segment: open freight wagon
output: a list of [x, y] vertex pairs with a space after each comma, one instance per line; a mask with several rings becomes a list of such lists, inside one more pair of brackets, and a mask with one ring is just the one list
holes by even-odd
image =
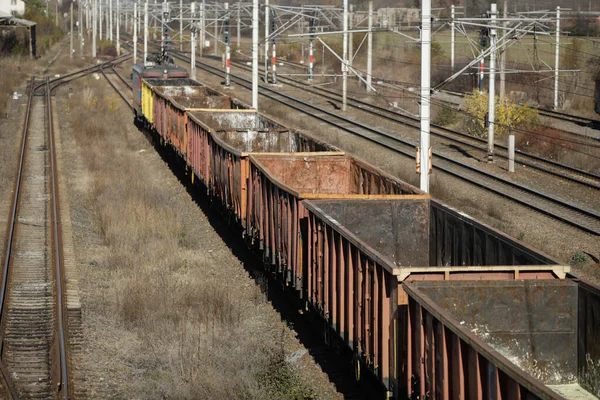
[[210, 195], [219, 198], [228, 213], [242, 226], [246, 225], [247, 193], [249, 169], [249, 156], [256, 153], [266, 154], [318, 152], [326, 154], [343, 154], [339, 150], [316, 139], [288, 128], [252, 110], [215, 110], [210, 112], [204, 111], [188, 113], [189, 118], [188, 123], [189, 139], [187, 160], [193, 171], [207, 187]]
[[397, 399], [409, 394], [407, 382], [411, 379], [407, 367], [411, 354], [407, 338], [409, 334], [408, 297], [402, 286], [404, 282], [425, 281], [453, 281], [564, 279], [570, 267], [557, 265], [549, 258], [513, 240], [506, 235], [432, 200], [417, 199], [309, 200], [302, 202], [309, 213], [306, 228], [302, 233], [304, 240], [302, 267], [303, 292], [308, 304], [323, 317], [330, 332], [327, 336], [336, 337], [355, 355], [355, 370], [370, 370]]
[[430, 197], [418, 189], [380, 170], [353, 157], [339, 154], [335, 155], [320, 153], [301, 153], [297, 154], [253, 154], [250, 158], [250, 169], [248, 187], [246, 233], [263, 253], [263, 257], [268, 265], [276, 266], [276, 271], [281, 274], [283, 280], [297, 290], [301, 297], [305, 297], [303, 289], [304, 284], [302, 263], [303, 241], [305, 236], [300, 233], [306, 222], [307, 213], [303, 201], [307, 199], [406, 199], [413, 198], [426, 199]]
[[183, 87], [178, 92], [169, 87], [153, 87], [153, 122], [156, 130], [164, 142], [171, 144], [178, 153], [185, 158], [189, 141], [188, 124], [190, 113], [195, 112], [217, 110], [250, 110], [250, 107], [239, 101], [209, 88], [204, 86], [201, 87]]
[[413, 397], [439, 399], [551, 399], [590, 400], [600, 397], [600, 288], [578, 281], [566, 279], [562, 280], [518, 281], [424, 282], [404, 283], [408, 297], [408, 334], [406, 338], [409, 357], [406, 364], [408, 391]]

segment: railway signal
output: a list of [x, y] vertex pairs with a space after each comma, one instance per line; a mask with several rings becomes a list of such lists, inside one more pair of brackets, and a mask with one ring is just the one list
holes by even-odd
[[223, 31], [225, 47], [226, 51], [225, 52], [225, 65], [226, 69], [225, 82], [225, 87], [230, 87], [230, 68], [231, 64], [230, 55], [230, 21], [228, 12], [229, 4], [225, 2], [225, 9], [227, 13], [226, 18], [224, 24]]
[[314, 28], [315, 23], [314, 18], [310, 18], [309, 21], [309, 75], [308, 80], [311, 81], [313, 80], [313, 42], [315, 38], [315, 26]]
[[272, 40], [271, 38], [272, 48], [272, 57], [271, 61], [272, 69], [272, 83], [275, 84], [277, 83], [276, 70], [277, 59], [276, 52], [276, 43], [275, 34], [276, 28], [275, 13], [272, 9], [271, 11], [272, 15], [271, 16], [271, 32]]

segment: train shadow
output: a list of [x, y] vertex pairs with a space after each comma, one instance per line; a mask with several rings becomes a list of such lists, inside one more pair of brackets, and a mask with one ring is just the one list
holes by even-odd
[[364, 374], [358, 382], [354, 379], [353, 354], [338, 343], [325, 344], [324, 322], [316, 313], [309, 311], [301, 311], [300, 302], [296, 295], [285, 288], [262, 267], [261, 257], [246, 246], [239, 230], [233, 224], [229, 224], [217, 205], [212, 204], [205, 186], [197, 181], [192, 183], [190, 174], [181, 158], [171, 148], [162, 145], [154, 133], [137, 126], [180, 182], [192, 199], [206, 216], [211, 226], [240, 261], [249, 275], [261, 289], [267, 299], [283, 320], [297, 335], [298, 339], [321, 368], [345, 399], [384, 399], [387, 391], [374, 377]]

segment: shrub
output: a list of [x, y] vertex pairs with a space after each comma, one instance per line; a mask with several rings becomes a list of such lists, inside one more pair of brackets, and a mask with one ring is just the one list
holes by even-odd
[[441, 106], [438, 112], [434, 121], [435, 124], [445, 126], [449, 126], [457, 122], [458, 118], [457, 112], [454, 108], [447, 106]]
[[[538, 124], [538, 111], [526, 106], [518, 105], [510, 100], [500, 103], [496, 96], [495, 121], [495, 135], [500, 138], [506, 135], [509, 129], [534, 129]], [[486, 137], [488, 132], [487, 128], [488, 112], [488, 94], [480, 92], [476, 90], [472, 94], [465, 97], [465, 109], [469, 116], [466, 121], [466, 128], [469, 133], [478, 137]]]

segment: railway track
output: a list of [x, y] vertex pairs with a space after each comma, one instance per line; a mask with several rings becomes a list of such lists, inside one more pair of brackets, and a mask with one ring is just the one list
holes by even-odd
[[[56, 180], [57, 176], [53, 132], [52, 106], [50, 96], [51, 87], [48, 80], [36, 87], [32, 79], [23, 135], [19, 168], [10, 222], [2, 285], [1, 310], [1, 358], [8, 373], [4, 378], [3, 386], [8, 389], [11, 398], [55, 398], [57, 392], [66, 400], [70, 394], [68, 357], [66, 346], [66, 323], [63, 312], [66, 308], [63, 290], [64, 277], [62, 273], [62, 247], [60, 231], [60, 213]], [[41, 96], [35, 96], [36, 89], [45, 88]]]
[[[592, 173], [522, 151], [516, 150], [515, 162], [530, 168], [595, 189], [600, 189], [600, 175]], [[348, 104], [362, 111], [399, 124], [413, 128], [418, 132], [420, 131], [419, 119], [365, 101], [348, 98]], [[449, 129], [439, 125], [431, 124], [431, 134], [454, 144], [461, 145], [480, 152], [482, 156], [487, 154], [487, 140], [480, 138], [455, 130]], [[341, 102], [341, 94], [335, 91], [310, 85], [300, 80], [283, 76], [278, 79], [289, 82], [293, 86], [332, 101]], [[508, 160], [508, 147], [497, 143], [495, 156]], [[245, 64], [239, 63], [240, 68], [248, 69]]]
[[[61, 221], [62, 221], [54, 131], [54, 115], [51, 98], [52, 91], [63, 84], [95, 72], [104, 66], [112, 64], [113, 60], [74, 72], [51, 80], [36, 81], [32, 78], [29, 91], [18, 168], [8, 226], [0, 302], [0, 370], [2, 374], [1, 385], [5, 398], [34, 398], [45, 399], [81, 397], [84, 389], [71, 386], [70, 345], [78, 347], [80, 332], [76, 332], [70, 337], [69, 330], [78, 331], [76, 320], [79, 316], [79, 303], [68, 293], [66, 285]], [[115, 60], [125, 60], [126, 56]]]
[[[566, 201], [537, 191], [453, 159], [437, 152], [433, 152], [434, 168], [503, 197], [511, 200], [591, 234], [600, 235], [600, 214], [592, 210], [588, 210]], [[263, 96], [292, 108], [337, 128], [370, 141], [388, 149], [414, 159], [415, 144], [405, 140], [398, 138], [391, 134], [325, 110], [319, 107], [280, 92], [275, 88], [260, 84], [260, 92]], [[223, 78], [224, 74], [220, 69], [198, 61], [196, 64], [200, 69]], [[232, 74], [231, 79], [242, 87], [251, 90], [251, 80]], [[175, 58], [185, 62], [191, 62], [187, 56], [177, 53], [172, 53]]]
[[[527, 106], [537, 110], [541, 115], [564, 121], [571, 122], [583, 127], [588, 127], [596, 130], [600, 130], [600, 120], [598, 119], [584, 117], [536, 106]], [[373, 81], [380, 82], [407, 88], [414, 85], [410, 83], [401, 81], [385, 79], [383, 78], [373, 77]], [[290, 61], [284, 61], [284, 64], [297, 68], [308, 70], [308, 65]], [[443, 89], [440, 91], [446, 93], [460, 97], [464, 97], [465, 93], [458, 92]], [[596, 141], [600, 141], [600, 136], [595, 138], [590, 138], [590, 140]], [[573, 134], [575, 136], [581, 137], [583, 135]]]

